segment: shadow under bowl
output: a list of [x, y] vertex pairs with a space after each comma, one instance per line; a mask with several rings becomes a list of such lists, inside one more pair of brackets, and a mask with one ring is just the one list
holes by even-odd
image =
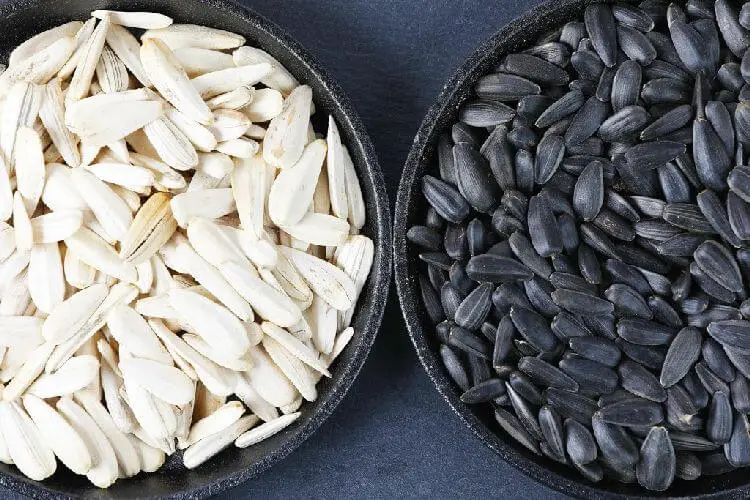
[[439, 137], [457, 121], [458, 109], [472, 94], [474, 84], [478, 78], [491, 71], [504, 55], [529, 47], [543, 34], [572, 20], [582, 19], [585, 6], [596, 2], [592, 0], [549, 0], [516, 18], [479, 46], [476, 50], [446, 83], [437, 101], [429, 110], [419, 129], [403, 169], [396, 202], [393, 243], [395, 278], [398, 296], [409, 334], [425, 369], [442, 396], [461, 419], [481, 441], [512, 466], [548, 487], [572, 496], [587, 498], [690, 497], [697, 498], [747, 498], [750, 494], [750, 481], [746, 468], [718, 476], [702, 476], [696, 481], [677, 480], [665, 493], [650, 492], [635, 484], [628, 485], [606, 478], [598, 483], [590, 483], [571, 467], [534, 454], [501, 431], [490, 410], [468, 406], [460, 401], [461, 390], [454, 383], [445, 369], [438, 353], [439, 343], [421, 300], [418, 280], [420, 263], [416, 249], [406, 240], [406, 232], [412, 225], [424, 223], [427, 205], [421, 190], [421, 178], [428, 173], [437, 174], [437, 146]]
[[85, 477], [75, 475], [61, 465], [53, 476], [42, 482], [30, 481], [13, 466], [0, 464], [0, 485], [25, 495], [38, 498], [68, 497], [109, 498], [157, 497], [202, 498], [237, 485], [265, 470], [291, 453], [321, 425], [343, 398], [363, 365], [378, 331], [387, 299], [391, 275], [391, 230], [388, 198], [374, 149], [363, 125], [344, 92], [308, 51], [272, 22], [244, 7], [226, 0], [11, 0], [0, 5], [0, 52], [4, 61], [15, 46], [39, 32], [69, 21], [87, 19], [92, 11], [98, 9], [159, 12], [169, 16], [179, 23], [193, 23], [231, 31], [246, 36], [248, 45], [264, 49], [284, 65], [299, 81], [312, 86], [317, 113], [314, 117], [321, 121], [317, 130], [324, 130], [329, 113], [336, 119], [343, 141], [348, 147], [358, 174], [367, 209], [367, 223], [361, 232], [374, 240], [375, 254], [371, 274], [363, 291], [352, 323], [356, 334], [331, 368], [332, 378], [322, 380], [318, 385], [319, 397], [315, 402], [302, 404], [302, 418], [282, 432], [252, 447], [241, 449], [232, 446], [194, 470], [185, 469], [178, 454], [173, 455], [159, 471], [119, 480], [109, 489], [101, 490], [91, 485]]

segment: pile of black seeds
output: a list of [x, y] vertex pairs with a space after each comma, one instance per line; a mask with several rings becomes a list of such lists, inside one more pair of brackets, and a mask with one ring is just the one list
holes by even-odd
[[492, 406], [499, 428], [533, 452], [570, 465], [593, 482], [608, 477], [662, 492], [676, 479], [690, 480], [750, 465], [750, 302], [747, 298], [750, 267], [750, 123], [750, 2], [739, 12], [725, 0], [690, 0], [682, 6], [659, 0], [646, 0], [638, 6], [597, 4], [586, 8], [582, 21], [573, 21], [541, 38], [533, 48], [503, 57], [493, 72], [477, 80], [474, 97], [460, 108], [458, 122], [438, 141], [439, 175], [425, 175], [422, 189], [429, 206], [424, 224], [410, 228], [407, 239], [417, 248], [426, 272], [419, 277], [422, 299], [440, 345], [440, 356], [467, 404]]

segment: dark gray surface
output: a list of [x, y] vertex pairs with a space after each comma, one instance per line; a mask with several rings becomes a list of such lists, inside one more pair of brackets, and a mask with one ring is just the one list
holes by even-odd
[[[467, 497], [552, 498], [557, 495], [507, 465], [475, 438], [441, 399], [419, 363], [407, 336], [393, 289], [381, 330], [370, 358], [346, 398], [330, 418], [299, 450], [264, 474], [228, 492], [227, 498], [288, 498], [296, 496], [319, 498], [428, 497]], [[280, 25], [312, 52], [349, 95], [375, 143], [393, 203], [400, 174], [414, 135], [428, 107], [433, 103], [446, 80], [479, 43], [516, 16], [540, 2], [533, 0], [246, 0], [242, 2]]]

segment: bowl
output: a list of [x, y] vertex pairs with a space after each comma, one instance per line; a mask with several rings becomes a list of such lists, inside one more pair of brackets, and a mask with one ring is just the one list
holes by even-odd
[[342, 399], [363, 365], [377, 333], [387, 300], [391, 275], [391, 230], [389, 204], [382, 175], [372, 144], [357, 114], [339, 86], [307, 51], [276, 25], [250, 10], [232, 2], [220, 0], [17, 0], [0, 4], [0, 51], [4, 63], [13, 47], [35, 34], [68, 21], [88, 18], [91, 11], [98, 9], [159, 12], [174, 18], [176, 22], [199, 24], [228, 30], [246, 36], [248, 44], [264, 49], [278, 60], [302, 82], [312, 86], [316, 108], [322, 118], [329, 114], [335, 116], [344, 143], [348, 146], [359, 177], [367, 209], [367, 223], [362, 232], [375, 242], [374, 263], [352, 323], [357, 333], [332, 367], [332, 378], [322, 380], [318, 386], [319, 398], [314, 402], [303, 405], [301, 418], [293, 425], [269, 439], [246, 449], [231, 447], [194, 470], [187, 471], [175, 455], [157, 472], [118, 481], [107, 490], [98, 490], [85, 477], [76, 475], [61, 466], [55, 475], [41, 483], [29, 480], [14, 467], [0, 464], [0, 485], [28, 496], [46, 498], [74, 496], [97, 497], [205, 497], [237, 485], [263, 471], [292, 452], [320, 426]]
[[420, 298], [418, 279], [419, 261], [415, 247], [407, 242], [406, 232], [412, 225], [423, 222], [427, 206], [421, 191], [421, 177], [427, 173], [437, 171], [437, 146], [439, 137], [457, 120], [458, 109], [471, 95], [474, 82], [497, 64], [503, 55], [529, 46], [542, 34], [571, 20], [582, 18], [583, 11], [593, 0], [549, 0], [522, 14], [481, 44], [445, 84], [435, 104], [430, 108], [419, 129], [403, 169], [396, 202], [394, 225], [394, 264], [397, 293], [409, 334], [424, 367], [440, 393], [455, 412], [480, 440], [512, 466], [548, 487], [575, 497], [592, 498], [619, 498], [624, 497], [683, 496], [721, 498], [747, 498], [750, 493], [750, 484], [746, 470], [741, 469], [725, 475], [710, 477], [702, 476], [696, 481], [676, 480], [667, 492], [661, 494], [648, 491], [637, 485], [627, 485], [606, 479], [598, 483], [589, 482], [570, 466], [562, 465], [543, 456], [537, 456], [501, 432], [490, 411], [470, 407], [459, 400], [461, 392], [443, 367], [438, 351], [439, 344]]

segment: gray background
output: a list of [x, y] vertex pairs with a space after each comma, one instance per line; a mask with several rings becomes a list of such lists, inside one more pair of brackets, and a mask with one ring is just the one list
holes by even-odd
[[[326, 423], [295, 453], [260, 476], [226, 493], [226, 498], [260, 497], [265, 498], [461, 497], [553, 498], [556, 494], [507, 465], [473, 436], [437, 393], [413, 352], [393, 290], [381, 330], [369, 360], [343, 402]], [[401, 170], [412, 141], [426, 111], [436, 99], [444, 83], [477, 45], [519, 14], [541, 2], [537, 0], [241, 0], [245, 4], [280, 25], [310, 50], [340, 83], [364, 121], [377, 150], [393, 206]]]

